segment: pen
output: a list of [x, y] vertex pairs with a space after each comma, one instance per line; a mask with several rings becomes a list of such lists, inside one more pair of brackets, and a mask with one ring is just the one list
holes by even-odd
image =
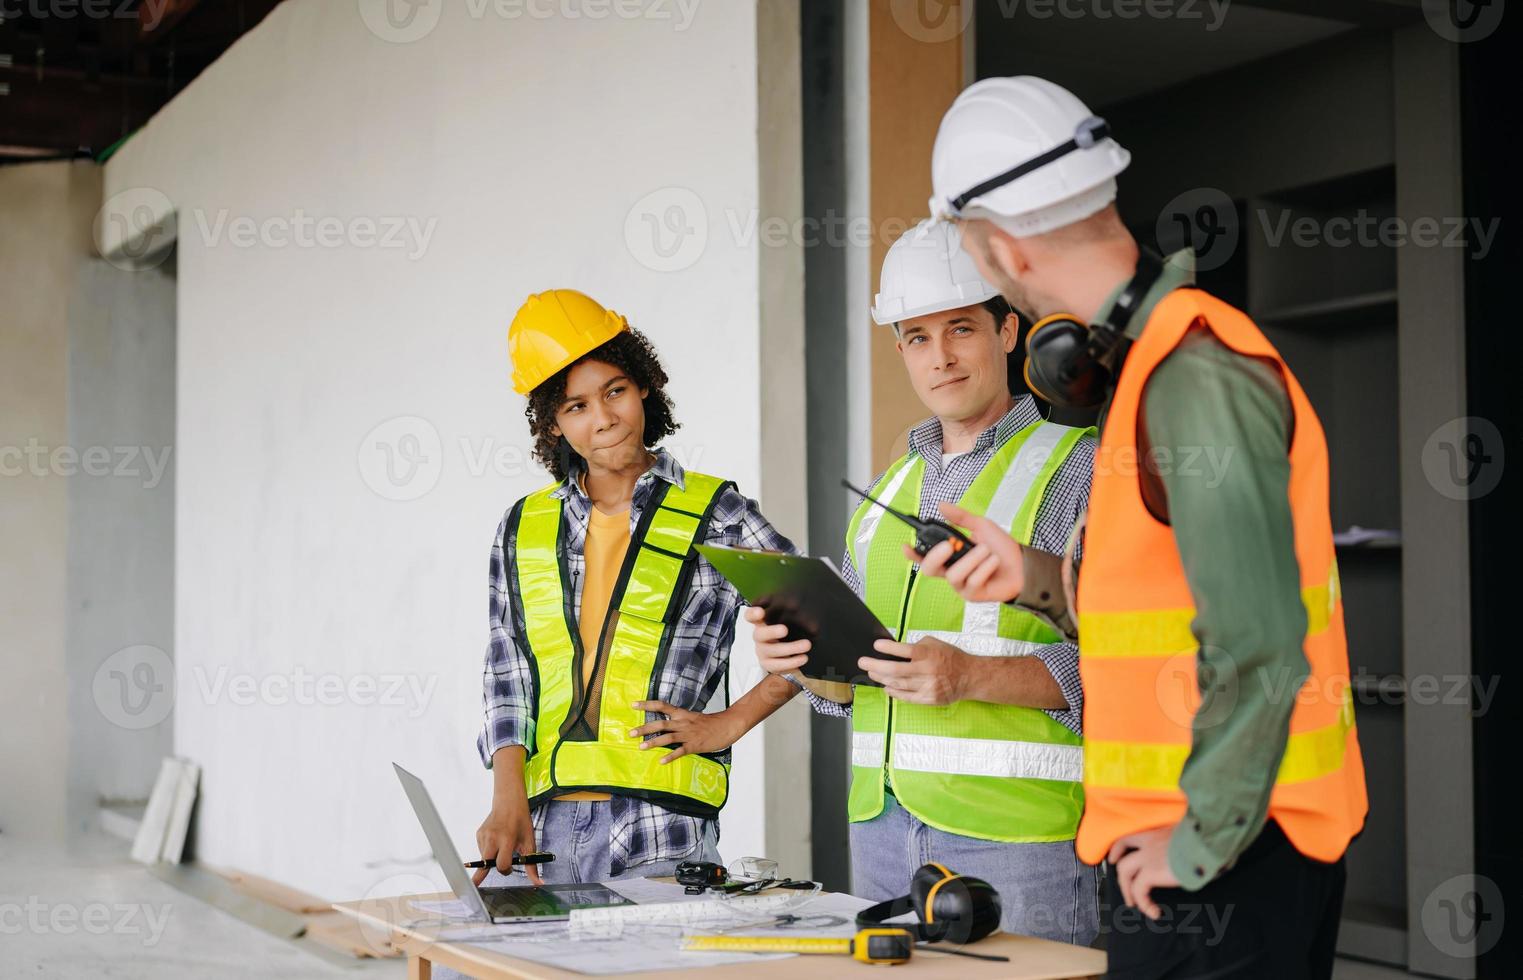
[[[535, 865], [549, 863], [555, 860], [554, 854], [546, 852], [534, 852], [527, 854], [514, 854], [512, 864], [517, 865]], [[494, 859], [465, 862], [463, 867], [475, 869], [495, 867], [498, 862]]]

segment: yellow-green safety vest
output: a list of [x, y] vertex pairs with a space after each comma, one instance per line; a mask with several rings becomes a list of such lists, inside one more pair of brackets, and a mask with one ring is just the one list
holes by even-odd
[[[1081, 738], [1039, 709], [967, 700], [941, 706], [912, 704], [888, 698], [880, 687], [858, 686], [854, 694], [849, 820], [862, 823], [883, 810], [885, 775], [899, 804], [927, 825], [961, 835], [1003, 842], [1047, 842], [1073, 839], [1083, 807]], [[1004, 603], [966, 603], [940, 578], [922, 578], [903, 556], [902, 545], [913, 542], [913, 530], [864, 501], [848, 526], [847, 544], [863, 580], [866, 604], [903, 643], [933, 636], [979, 657], [1023, 656], [1062, 639], [1059, 633], [1031, 614]], [[959, 501], [960, 506], [991, 518], [1024, 544], [1030, 542], [1040, 502], [1048, 485], [1081, 437], [1094, 431], [1039, 421], [1014, 434], [991, 458]], [[878, 484], [877, 498], [903, 513], [919, 514], [924, 459], [912, 453], [894, 463]]]
[[[646, 721], [645, 712], [630, 707], [633, 702], [661, 697], [657, 685], [698, 555], [691, 546], [705, 537], [712, 509], [730, 482], [689, 470], [681, 487], [661, 481], [638, 521], [610, 602], [599, 650], [583, 650], [564, 556], [566, 527], [562, 501], [553, 496], [558, 483], [524, 497], [510, 517], [509, 540], [513, 542], [513, 566], [536, 691], [524, 777], [531, 806], [569, 792], [591, 790], [640, 797], [685, 814], [713, 819], [727, 798], [729, 766], [705, 754], [691, 754], [661, 766], [663, 751], [643, 750], [627, 732]], [[589, 724], [587, 710], [592, 690], [582, 683], [584, 656], [603, 656], [595, 666], [593, 676], [603, 678], [596, 731]], [[703, 704], [678, 705], [693, 710], [703, 710]]]

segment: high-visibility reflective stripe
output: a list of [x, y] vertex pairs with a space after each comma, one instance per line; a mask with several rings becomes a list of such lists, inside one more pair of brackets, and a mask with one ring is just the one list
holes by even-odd
[[929, 637], [938, 639], [975, 656], [1000, 657], [1033, 656], [1047, 645], [1039, 642], [1009, 639], [994, 635], [932, 630], [911, 630], [906, 632], [903, 642], [912, 644], [923, 638]]
[[893, 745], [893, 765], [897, 770], [980, 776], [1080, 782], [1083, 778], [1084, 759], [1082, 746], [1046, 743], [970, 738], [957, 738], [896, 732]]
[[[1086, 784], [1090, 786], [1166, 791], [1177, 790], [1184, 763], [1192, 750], [1190, 744], [1137, 744], [1087, 739], [1084, 746], [1087, 775]], [[1352, 702], [1345, 700], [1338, 722], [1322, 728], [1291, 734], [1276, 778], [1277, 784], [1306, 782], [1342, 769], [1349, 731], [1354, 727]]]
[[[858, 531], [853, 550], [859, 575], [866, 579], [868, 565], [868, 553], [875, 533], [884, 513], [883, 508], [867, 503], [867, 509], [858, 525]], [[890, 506], [910, 474], [918, 469], [912, 462], [910, 457], [905, 457], [904, 463], [893, 476], [873, 492], [874, 498]]]
[[[1200, 645], [1190, 628], [1197, 611], [1192, 608], [1095, 613], [1080, 612], [1079, 633], [1083, 656], [1096, 658], [1145, 657], [1167, 658], [1196, 650]], [[1327, 630], [1339, 598], [1337, 577], [1335, 568], [1328, 584], [1302, 589], [1302, 599], [1308, 618], [1307, 637], [1315, 636]]]
[[877, 768], [881, 766], [884, 757], [885, 733], [854, 731], [852, 737], [851, 765], [860, 767]]
[[[1002, 528], [1010, 528], [1022, 506], [1059, 442], [1072, 430], [1067, 426], [1043, 424], [1038, 426], [1025, 439], [1001, 479], [985, 511], [985, 516]], [[962, 629], [963, 634], [997, 634], [1001, 602], [969, 602], [964, 605]]]

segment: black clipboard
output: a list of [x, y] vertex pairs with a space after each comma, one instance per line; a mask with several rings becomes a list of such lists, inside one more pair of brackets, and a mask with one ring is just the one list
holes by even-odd
[[874, 640], [894, 637], [826, 560], [812, 557], [701, 544], [694, 547], [729, 580], [749, 603], [765, 609], [768, 624], [783, 623], [789, 627], [788, 640], [809, 639], [812, 645], [801, 673], [810, 679], [881, 687], [858, 667], [857, 660], [864, 656], [896, 661], [906, 659], [877, 652], [873, 647]]

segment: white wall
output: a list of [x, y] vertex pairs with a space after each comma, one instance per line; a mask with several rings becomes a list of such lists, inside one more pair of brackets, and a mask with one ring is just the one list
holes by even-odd
[[91, 163], [51, 162], [0, 167], [0, 324], [0, 541], [0, 675], [6, 679], [0, 686], [0, 832], [19, 837], [64, 838], [71, 823], [68, 802], [69, 717], [65, 619], [67, 582], [68, 470], [80, 463], [64, 454], [72, 447], [68, 425], [68, 306], [77, 271], [90, 253], [90, 221], [100, 203], [100, 174]]
[[69, 312], [69, 430], [71, 443], [81, 454], [92, 453], [90, 469], [69, 477], [67, 657], [70, 677], [68, 774], [74, 827], [95, 823], [101, 800], [139, 801], [148, 799], [163, 756], [173, 751], [172, 678], [164, 669], [173, 659], [175, 281], [172, 262], [136, 272], [116, 268], [99, 258], [79, 263]]
[[[685, 461], [759, 492], [763, 417], [758, 350], [802, 326], [801, 315], [760, 317], [758, 244], [742, 232], [759, 199], [757, 10], [752, 2], [646, 5], [670, 18], [503, 17], [492, 4], [450, 2], [424, 38], [392, 44], [361, 21], [369, 3], [291, 0], [242, 40], [124, 147], [107, 168], [109, 204], [151, 238], [148, 215], [174, 210], [179, 232], [178, 424], [176, 454], [176, 750], [204, 765], [197, 844], [202, 860], [254, 871], [335, 898], [400, 887], [425, 845], [388, 765], [395, 759], [426, 778], [461, 848], [470, 845], [489, 802], [489, 777], [476, 759], [480, 661], [487, 637], [485, 571], [492, 531], [511, 501], [545, 481], [539, 472], [471, 472], [481, 452], [528, 458], [521, 400], [509, 389], [505, 325], [530, 290], [580, 287], [626, 314], [664, 353], [683, 430], [669, 443]], [[432, 231], [401, 248], [277, 244], [299, 212], [309, 218], [402, 219]], [[741, 742], [721, 846], [727, 857], [764, 850], [762, 738]], [[297, 672], [381, 684], [334, 704], [277, 703]], [[652, 250], [646, 216], [708, 231], [701, 251], [690, 238], [670, 259]], [[388, 482], [380, 442], [407, 453], [414, 438], [426, 461], [401, 487]], [[227, 236], [237, 218], [260, 221], [274, 238], [245, 247]], [[804, 526], [801, 493], [772, 519], [801, 540]], [[373, 705], [393, 675], [429, 696]], [[768, 457], [767, 466], [802, 468], [803, 436]], [[230, 684], [258, 682], [268, 694], [241, 705]], [[736, 664], [755, 665], [748, 642], [740, 642]], [[792, 397], [785, 377], [768, 396]]]

